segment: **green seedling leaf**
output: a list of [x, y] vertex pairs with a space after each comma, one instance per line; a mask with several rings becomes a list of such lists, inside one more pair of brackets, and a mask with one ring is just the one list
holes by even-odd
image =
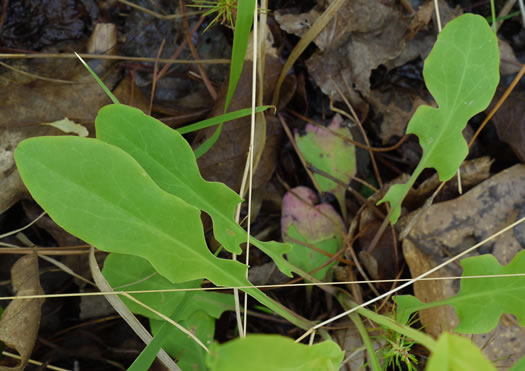
[[[60, 136], [32, 138], [22, 141], [15, 152], [15, 158], [21, 177], [35, 200], [42, 206], [56, 223], [69, 232], [101, 250], [138, 256], [148, 260], [157, 272], [175, 284], [205, 278], [220, 286], [251, 286], [246, 277], [246, 266], [236, 261], [220, 259], [212, 255], [206, 244], [199, 210], [177, 197], [162, 190], [130, 155], [119, 148], [96, 139]], [[300, 318], [272, 300], [256, 288], [244, 288], [243, 290], [260, 302], [301, 328], [311, 328], [311, 322]]]
[[[206, 351], [190, 337], [169, 324], [162, 321], [154, 320], [150, 320], [151, 329], [154, 336], [156, 337], [163, 326], [168, 326], [168, 333], [164, 338], [162, 344], [162, 348], [176, 360], [179, 367], [183, 370], [194, 370], [198, 371], [205, 370]], [[202, 311], [197, 311], [190, 316], [187, 320], [180, 322], [183, 327], [191, 331], [200, 340], [207, 346], [211, 345], [214, 338], [215, 326], [215, 319], [211, 317]]]
[[[197, 335], [208, 334], [198, 338], [205, 343], [211, 344], [213, 337], [215, 319], [219, 317], [225, 310], [234, 309], [234, 300], [232, 295], [214, 292], [198, 291], [170, 291], [170, 292], [131, 294], [143, 303], [169, 317], [187, 329], [197, 324], [195, 320], [200, 319], [204, 327], [197, 327]], [[184, 370], [192, 368], [185, 368], [186, 363], [199, 363], [202, 369], [204, 362], [204, 350], [192, 339], [185, 335], [171, 324], [167, 323], [155, 314], [137, 303], [122, 296], [123, 301], [133, 313], [142, 315], [149, 318], [154, 339], [135, 361], [131, 369], [142, 370], [149, 368], [160, 348], [164, 348], [172, 357], [176, 358], [182, 354], [179, 365]], [[137, 256], [113, 253], [105, 259], [103, 273], [109, 283], [118, 291], [168, 290], [200, 287], [201, 280], [174, 284], [156, 272], [148, 261]], [[192, 350], [183, 354], [182, 350], [187, 348]]]
[[425, 371], [441, 371], [445, 370], [452, 371], [495, 371], [496, 369], [484, 355], [478, 347], [472, 343], [470, 339], [458, 335], [447, 333], [443, 333], [439, 338], [437, 344], [430, 357]]
[[427, 168], [436, 168], [441, 182], [450, 179], [456, 172], [468, 153], [468, 146], [462, 135], [462, 131], [471, 117], [485, 109], [491, 101], [499, 81], [499, 53], [497, 37], [492, 31], [483, 17], [471, 14], [465, 14], [446, 24], [425, 63], [423, 73], [426, 85], [439, 107], [420, 106], [407, 126], [407, 134], [414, 134], [418, 136], [423, 151], [423, 155], [418, 166], [407, 183], [392, 185], [384, 198], [377, 203], [389, 202], [391, 206], [390, 221], [395, 224], [400, 214], [402, 201], [422, 171]]
[[[245, 54], [247, 49], [254, 15], [256, 0], [245, 0], [237, 2], [237, 15], [232, 50], [232, 55], [230, 67], [230, 74], [228, 88], [224, 109], [225, 114], [227, 111], [241, 75], [244, 63]], [[221, 133], [223, 124], [221, 123], [213, 135], [198, 147], [195, 151], [195, 156], [198, 158], [208, 151], [218, 139]]]
[[56, 223], [71, 233], [102, 250], [136, 255], [147, 259], [159, 273], [174, 283], [206, 278], [218, 285], [230, 286], [248, 282], [243, 277], [246, 273], [246, 267], [239, 263], [214, 257], [206, 246], [199, 210], [176, 197], [161, 190], [132, 157], [120, 149], [96, 139], [63, 136], [31, 138], [21, 142], [15, 152], [15, 159], [22, 178], [35, 200], [46, 210]]
[[322, 371], [339, 370], [344, 354], [336, 343], [327, 341], [310, 346], [295, 342], [293, 339], [276, 335], [249, 335], [244, 338], [239, 338], [220, 345], [215, 343], [211, 346], [207, 358], [207, 365], [210, 371], [243, 371], [247, 370], [258, 371], [290, 371], [294, 370], [311, 371], [324, 370]]
[[[448, 304], [453, 306], [459, 319], [459, 324], [454, 331], [461, 333], [478, 334], [491, 332], [497, 325], [502, 314], [507, 313], [515, 315], [521, 326], [525, 326], [525, 307], [522, 302], [525, 295], [525, 276], [512, 276], [510, 277], [462, 279], [460, 290], [456, 296], [431, 303], [423, 303], [413, 296], [398, 296], [396, 300], [399, 321], [403, 322], [410, 314], [420, 310]], [[525, 250], [518, 253], [508, 265], [502, 267], [493, 255], [488, 255], [466, 258], [461, 261], [463, 268], [463, 276], [474, 276], [507, 275], [525, 272]]]
[[[246, 232], [234, 221], [235, 210], [241, 199], [235, 192], [222, 183], [208, 182], [201, 177], [193, 151], [187, 141], [178, 133], [152, 117], [146, 115], [140, 110], [124, 105], [110, 105], [102, 108], [96, 119], [97, 138], [121, 148], [131, 155], [147, 172], [163, 190], [179, 197], [188, 203], [206, 212], [212, 218], [215, 237], [229, 252], [240, 254], [241, 250], [239, 245], [246, 242], [247, 238]], [[291, 270], [283, 256], [288, 250], [289, 246], [275, 242], [263, 242], [251, 237], [249, 241], [273, 259], [282, 272], [291, 277]]]
[[[325, 255], [311, 248], [312, 246], [331, 255], [335, 253], [343, 247], [343, 236], [344, 224], [340, 217], [330, 204], [316, 204], [320, 201], [311, 189], [301, 186], [293, 189], [285, 194], [283, 200], [281, 224], [283, 240], [290, 243], [292, 248], [287, 254], [288, 260], [293, 264], [308, 272], [315, 270], [329, 260], [330, 256]], [[311, 275], [323, 281], [330, 270], [337, 262], [332, 263]]]
[[[106, 259], [104, 263], [103, 274], [114, 289], [118, 291], [174, 290], [190, 289], [200, 287], [201, 280], [186, 282], [175, 284], [156, 272], [152, 265], [146, 260], [140, 257], [132, 255], [112, 253]], [[234, 308], [234, 300], [231, 294], [203, 291], [170, 291], [168, 292], [160, 292], [132, 294], [138, 300], [176, 321], [185, 320], [197, 311], [203, 311], [208, 315], [217, 319], [224, 311]], [[133, 313], [160, 320], [161, 318], [147, 309], [126, 297], [122, 297], [123, 301]]]
[[[316, 168], [340, 180], [348, 185], [356, 172], [356, 167], [355, 146], [341, 137], [352, 138], [351, 134], [348, 128], [340, 126], [343, 121], [340, 115], [336, 115], [328, 127], [328, 130], [309, 124], [306, 126], [305, 135], [299, 136], [296, 132], [295, 139], [297, 144], [304, 159]], [[338, 201], [344, 217], [346, 213], [345, 197], [346, 187], [322, 175], [314, 173], [314, 177], [322, 192], [332, 192]]]

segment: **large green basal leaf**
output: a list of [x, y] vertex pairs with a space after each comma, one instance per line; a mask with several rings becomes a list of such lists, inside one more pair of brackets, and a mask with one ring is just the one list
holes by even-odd
[[104, 251], [136, 255], [147, 259], [159, 273], [174, 283], [206, 278], [218, 285], [228, 286], [249, 283], [245, 278], [246, 266], [234, 261], [215, 258], [208, 249], [204, 237], [199, 210], [179, 198], [160, 189], [157, 185], [129, 154], [116, 147], [95, 139], [62, 136], [32, 138], [21, 142], [15, 152], [15, 159], [22, 178], [35, 200], [44, 208], [57, 224], [76, 236]]
[[247, 370], [256, 371], [293, 371], [297, 370], [306, 371], [334, 371], [339, 370], [344, 354], [336, 343], [327, 341], [310, 346], [295, 342], [292, 338], [276, 335], [261, 335], [257, 334], [233, 340], [223, 344], [213, 343], [207, 358], [207, 364], [210, 371], [243, 371]]
[[491, 101], [499, 81], [499, 52], [497, 38], [483, 17], [471, 14], [465, 14], [446, 24], [425, 63], [423, 73], [425, 81], [439, 108], [420, 106], [407, 126], [407, 134], [414, 134], [418, 136], [424, 154], [418, 166], [407, 184], [393, 185], [379, 203], [389, 201], [392, 208], [391, 221], [395, 224], [400, 214], [402, 201], [420, 173], [426, 168], [435, 168], [438, 172], [441, 181], [446, 181], [452, 177], [468, 154], [468, 146], [462, 135], [462, 131], [471, 117], [485, 109]]
[[[241, 199], [235, 192], [222, 183], [206, 181], [201, 177], [193, 151], [187, 141], [177, 132], [168, 127], [161, 122], [137, 109], [123, 105], [110, 105], [102, 108], [96, 119], [97, 138], [121, 148], [133, 156], [136, 160], [162, 189], [181, 198], [188, 203], [208, 213], [213, 221], [215, 238], [231, 253], [241, 253], [240, 244], [246, 242], [247, 238], [246, 232], [233, 219], [235, 210]], [[263, 251], [272, 258], [282, 272], [291, 276], [291, 271], [288, 264], [282, 255], [288, 251], [289, 246], [275, 242], [263, 242], [251, 237], [249, 241]]]
[[430, 303], [423, 303], [411, 295], [397, 296], [396, 301], [398, 308], [398, 320], [405, 324], [410, 315], [417, 311], [448, 304], [453, 306], [459, 319], [459, 325], [455, 328], [456, 332], [467, 334], [475, 334], [488, 333], [496, 327], [502, 314], [507, 313], [515, 315], [521, 326], [525, 326], [525, 276], [497, 277], [491, 278], [490, 275], [505, 275], [521, 273], [525, 272], [525, 249], [517, 254], [507, 266], [501, 266], [493, 255], [484, 255], [466, 258], [461, 261], [463, 268], [463, 276], [489, 276], [485, 278], [476, 278], [462, 279], [459, 293], [450, 298]]
[[441, 371], [445, 370], [450, 371], [495, 371], [496, 369], [476, 345], [474, 345], [470, 339], [458, 335], [447, 333], [443, 333], [438, 339], [437, 344], [430, 357], [425, 371]]
[[[15, 152], [15, 159], [22, 178], [35, 200], [44, 208], [57, 224], [76, 236], [104, 251], [135, 255], [148, 260], [158, 273], [175, 283], [207, 278], [218, 286], [252, 286], [246, 277], [247, 266], [235, 261], [220, 259], [212, 255], [206, 244], [199, 210], [177, 197], [162, 190], [130, 155], [119, 148], [96, 139], [63, 136], [30, 138], [21, 142]], [[255, 288], [243, 288], [249, 295], [301, 328], [308, 328], [312, 325], [307, 321], [296, 316]]]

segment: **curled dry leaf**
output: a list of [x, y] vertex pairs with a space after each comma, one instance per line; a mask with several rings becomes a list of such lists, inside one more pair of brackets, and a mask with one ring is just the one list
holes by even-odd
[[[21, 299], [19, 300], [13, 300], [6, 308], [0, 320], [0, 340], [10, 348], [14, 349], [21, 357], [16, 365], [8, 366], [0, 366], [1, 371], [6, 371], [23, 370], [27, 363], [31, 354], [37, 338], [40, 323], [41, 313], [41, 309], [44, 299]], [[40, 285], [38, 263], [36, 255], [26, 255], [18, 260], [13, 266], [11, 270], [11, 278], [13, 287], [18, 296], [39, 295], [44, 294]]]

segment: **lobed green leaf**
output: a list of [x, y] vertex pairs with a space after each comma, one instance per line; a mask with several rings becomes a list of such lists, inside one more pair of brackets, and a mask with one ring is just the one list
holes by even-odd
[[206, 245], [199, 210], [173, 195], [163, 191], [157, 185], [129, 154], [116, 147], [95, 139], [62, 136], [30, 138], [20, 143], [15, 152], [15, 158], [21, 177], [35, 200], [44, 208], [57, 224], [78, 237], [104, 251], [132, 254], [147, 259], [159, 273], [174, 283], [206, 278], [218, 285], [230, 286], [249, 283], [245, 278], [246, 266], [234, 261], [215, 258]]
[[[110, 105], [102, 108], [96, 119], [97, 138], [121, 148], [131, 155], [163, 190], [179, 197], [191, 205], [203, 210], [212, 218], [215, 238], [230, 252], [240, 254], [241, 250], [239, 245], [247, 241], [247, 232], [234, 221], [234, 212], [241, 199], [239, 195], [222, 183], [205, 181], [200, 174], [194, 153], [186, 140], [178, 133], [157, 120], [137, 109], [123, 105]], [[275, 242], [262, 242], [254, 238], [250, 238], [251, 242], [274, 260], [282, 272], [291, 276], [291, 271], [283, 255], [288, 251], [289, 246]]]
[[423, 151], [423, 155], [418, 166], [406, 184], [393, 185], [382, 200], [377, 203], [389, 202], [392, 209], [390, 219], [394, 224], [399, 217], [402, 201], [424, 168], [436, 168], [441, 181], [446, 181], [452, 177], [468, 154], [468, 147], [462, 133], [469, 119], [486, 108], [492, 99], [499, 81], [499, 57], [498, 40], [483, 17], [471, 14], [465, 14], [448, 23], [441, 33], [425, 63], [423, 73], [426, 85], [440, 107], [420, 106], [407, 126], [407, 134], [414, 134], [418, 136]]
[[59, 226], [101, 250], [139, 256], [149, 261], [156, 271], [172, 282], [177, 283], [206, 278], [218, 286], [242, 286], [245, 292], [301, 328], [309, 328], [311, 324], [270, 299], [258, 289], [252, 287], [246, 276], [246, 266], [236, 261], [219, 259], [210, 252], [206, 244], [199, 210], [177, 197], [164, 191], [150, 178], [145, 170], [127, 153], [117, 147], [95, 139], [62, 136], [31, 138], [20, 143], [15, 152], [15, 159], [21, 176], [33, 197], [48, 213]]
[[466, 258], [461, 261], [463, 268], [463, 276], [489, 276], [485, 278], [462, 279], [459, 293], [450, 298], [430, 303], [423, 303], [411, 295], [397, 296], [396, 301], [398, 308], [398, 320], [405, 324], [410, 314], [417, 311], [448, 304], [453, 306], [459, 319], [459, 324], [454, 331], [461, 333], [468, 333], [477, 334], [490, 332], [496, 327], [502, 314], [507, 313], [515, 315], [521, 326], [525, 326], [525, 277], [521, 276], [499, 277], [489, 277], [493, 275], [507, 275], [525, 272], [525, 251], [520, 251], [508, 265], [501, 266], [493, 255], [484, 255]]

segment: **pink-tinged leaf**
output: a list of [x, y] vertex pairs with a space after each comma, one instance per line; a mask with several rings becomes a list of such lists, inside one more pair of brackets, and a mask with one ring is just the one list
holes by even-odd
[[[356, 166], [355, 147], [349, 142], [345, 140], [341, 137], [352, 138], [351, 134], [348, 128], [342, 126], [343, 119], [337, 114], [329, 125], [328, 130], [324, 128], [320, 128], [309, 124], [307, 125], [303, 136], [295, 135], [296, 142], [305, 160], [316, 168], [338, 179], [347, 185], [356, 173]], [[323, 192], [331, 192], [336, 196], [344, 216], [346, 211], [345, 202], [345, 195], [346, 187], [322, 175], [314, 173], [314, 178]]]
[[[311, 189], [301, 186], [293, 189], [286, 194], [283, 199], [282, 217], [281, 222], [283, 240], [290, 243], [292, 248], [287, 254], [288, 260], [293, 264], [308, 272], [313, 271], [331, 258], [312, 248], [313, 247], [333, 255], [343, 246], [343, 239], [344, 223], [333, 207], [327, 203], [317, 204], [319, 200]], [[333, 264], [332, 263], [314, 274], [317, 279], [324, 279]]]

